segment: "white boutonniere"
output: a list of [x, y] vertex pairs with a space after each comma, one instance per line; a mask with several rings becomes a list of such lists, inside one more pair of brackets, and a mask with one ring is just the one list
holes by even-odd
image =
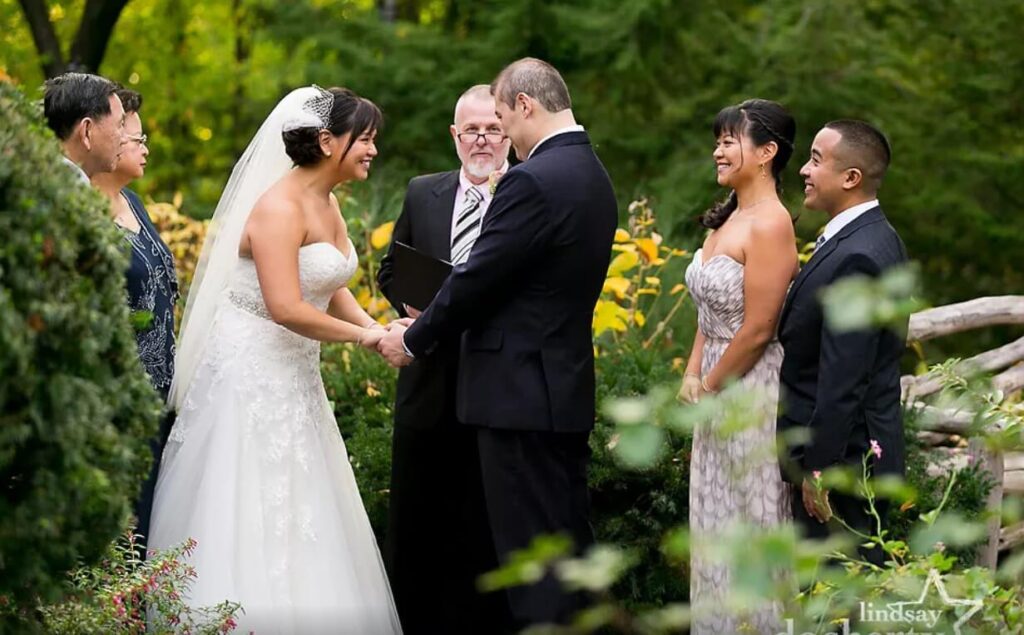
[[491, 196], [493, 196], [497, 188], [498, 182], [503, 175], [503, 173], [497, 170], [490, 173], [488, 178], [489, 190]]

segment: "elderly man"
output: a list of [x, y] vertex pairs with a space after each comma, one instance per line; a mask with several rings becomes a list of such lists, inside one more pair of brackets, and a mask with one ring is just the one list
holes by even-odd
[[[483, 598], [475, 591], [475, 577], [497, 565], [484, 507], [475, 429], [459, 424], [454, 410], [459, 351], [458, 337], [445, 340], [436, 350], [401, 370], [397, 386], [389, 522], [384, 554], [404, 633], [483, 633], [481, 619], [502, 608], [498, 597]], [[456, 263], [466, 262], [492, 198], [488, 180], [505, 172], [510, 145], [495, 114], [495, 103], [486, 84], [468, 89], [457, 101], [450, 131], [462, 168], [446, 172], [416, 177], [409, 184], [402, 211], [392, 238], [439, 259]], [[418, 316], [421, 307], [404, 306], [393, 294], [393, 245], [381, 263], [378, 279], [382, 292], [403, 315]]]
[[[440, 343], [465, 331], [459, 363], [457, 412], [460, 422], [476, 427], [486, 504], [499, 560], [526, 546], [539, 534], [565, 533], [581, 548], [592, 542], [587, 485], [588, 439], [595, 419], [595, 382], [591, 321], [608, 266], [617, 218], [617, 206], [612, 184], [585, 131], [574, 119], [569, 92], [558, 70], [540, 60], [526, 57], [507, 66], [491, 84], [498, 116], [522, 163], [510, 169], [500, 182], [467, 263], [456, 266], [427, 309], [407, 329], [395, 324], [378, 347], [392, 364], [400, 366], [430, 354]], [[535, 584], [509, 589], [506, 600], [513, 617], [512, 630], [537, 622], [567, 622], [584, 604], [585, 597], [565, 592], [557, 579], [549, 575]], [[496, 625], [485, 632], [500, 632], [506, 626]]]
[[44, 91], [44, 113], [49, 126], [61, 142], [64, 160], [83, 182], [88, 185], [93, 175], [113, 171], [117, 165], [122, 146], [125, 142], [124, 131], [126, 116], [120, 100], [116, 93], [118, 88], [116, 84], [100, 76], [82, 73], [70, 72], [46, 81]]

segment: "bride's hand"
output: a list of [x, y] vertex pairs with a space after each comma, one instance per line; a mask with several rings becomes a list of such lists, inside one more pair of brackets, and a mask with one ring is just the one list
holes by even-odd
[[357, 344], [370, 350], [376, 350], [379, 342], [388, 331], [380, 325], [376, 325], [368, 328], [363, 328], [357, 340]]

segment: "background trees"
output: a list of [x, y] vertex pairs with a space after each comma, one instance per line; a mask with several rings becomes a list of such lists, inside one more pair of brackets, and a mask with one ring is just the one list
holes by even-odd
[[[884, 193], [887, 212], [924, 268], [931, 298], [941, 301], [1021, 287], [1022, 275], [1014, 260], [1024, 240], [1014, 228], [1024, 202], [1024, 126], [1022, 90], [1015, 78], [1024, 76], [1024, 45], [1013, 27], [1024, 19], [1024, 6], [1011, 0], [898, 1], [728, 0], [633, 0], [527, 0], [510, 4], [489, 0], [308, 0], [281, 4], [266, 0], [215, 0], [194, 4], [168, 0], [52, 1], [0, 0], [0, 66], [33, 94], [43, 77], [77, 61], [142, 91], [148, 100], [144, 114], [155, 151], [143, 191], [163, 201], [181, 191], [188, 214], [208, 216], [234, 161], [272, 104], [292, 86], [310, 82], [347, 85], [379, 102], [388, 117], [371, 188], [394, 194], [412, 174], [450, 168], [454, 157], [445, 131], [455, 96], [470, 84], [489, 81], [505, 62], [525, 54], [547, 58], [563, 71], [574, 95], [576, 112], [590, 131], [624, 201], [643, 193], [659, 208], [661, 233], [692, 242], [700, 235], [691, 219], [719, 195], [710, 167], [710, 122], [720, 107], [755, 95], [780, 100], [794, 112], [799, 124], [798, 150], [787, 174], [788, 202], [804, 238], [811, 238], [825, 218], [801, 209], [798, 170], [815, 129], [834, 117], [863, 117], [879, 124], [891, 137], [896, 159]], [[44, 8], [56, 41], [72, 43], [63, 56], [36, 34]], [[99, 42], [116, 20], [105, 57]]]

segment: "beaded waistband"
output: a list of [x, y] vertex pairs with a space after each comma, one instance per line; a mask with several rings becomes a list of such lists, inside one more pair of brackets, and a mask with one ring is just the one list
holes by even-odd
[[231, 304], [240, 309], [257, 317], [270, 320], [271, 317], [262, 299], [256, 299], [251, 296], [232, 291], [228, 291], [227, 296]]

